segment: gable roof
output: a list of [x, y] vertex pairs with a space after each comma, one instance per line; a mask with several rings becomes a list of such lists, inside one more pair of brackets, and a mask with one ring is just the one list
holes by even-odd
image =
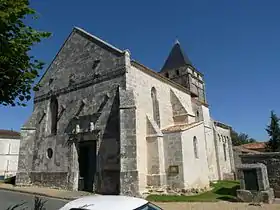
[[172, 69], [178, 68], [186, 65], [193, 66], [188, 56], [186, 56], [181, 48], [180, 44], [177, 40], [170, 52], [168, 57], [165, 62], [163, 68], [162, 66], [161, 72]]
[[121, 56], [126, 52], [122, 50], [121, 50], [105, 41], [84, 30], [78, 27], [74, 27], [73, 32], [75, 32], [86, 38], [91, 41], [97, 44], [97, 45], [101, 45], [105, 48], [111, 52], [116, 54], [120, 56]]
[[37, 83], [39, 84], [42, 80], [55, 60], [67, 42], [73, 33], [76, 33], [89, 40], [92, 42], [96, 43], [97, 45], [101, 45], [108, 50], [109, 50], [117, 55], [123, 55], [125, 52], [110, 44], [97, 37], [78, 27], [74, 27], [67, 37], [64, 41], [60, 48], [46, 69]]
[[10, 130], [8, 130], [0, 129], [0, 138], [10, 138], [15, 139], [13, 138], [17, 139], [20, 139], [20, 133], [16, 131]]

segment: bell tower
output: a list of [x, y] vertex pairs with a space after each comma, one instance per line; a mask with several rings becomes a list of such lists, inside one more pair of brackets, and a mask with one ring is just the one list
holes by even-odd
[[198, 71], [191, 62], [187, 55], [186, 56], [181, 48], [180, 44], [178, 40], [177, 39], [169, 54], [160, 72], [160, 74], [190, 90], [192, 98], [196, 99], [202, 103], [206, 103], [205, 90], [205, 86], [203, 78], [203, 74]]

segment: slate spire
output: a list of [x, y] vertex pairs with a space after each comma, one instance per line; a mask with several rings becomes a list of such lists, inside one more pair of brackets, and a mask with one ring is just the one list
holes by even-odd
[[161, 72], [165, 71], [166, 70], [174, 69], [187, 65], [191, 65], [192, 67], [192, 64], [189, 58], [186, 56], [181, 48], [180, 44], [178, 40], [176, 40], [173, 47], [170, 52], [168, 57], [165, 62], [163, 68], [162, 66]]

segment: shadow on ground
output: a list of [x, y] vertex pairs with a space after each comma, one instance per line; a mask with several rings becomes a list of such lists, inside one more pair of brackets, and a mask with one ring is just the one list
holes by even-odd
[[15, 185], [16, 177], [17, 176], [14, 176], [7, 178], [3, 180], [2, 179], [0, 183], [10, 184]]
[[235, 186], [233, 187], [227, 187], [229, 188], [225, 187], [220, 188], [215, 191], [215, 194], [220, 195], [222, 196], [219, 197], [218, 195], [217, 199], [230, 202], [238, 202], [236, 191], [241, 188], [239, 186]]

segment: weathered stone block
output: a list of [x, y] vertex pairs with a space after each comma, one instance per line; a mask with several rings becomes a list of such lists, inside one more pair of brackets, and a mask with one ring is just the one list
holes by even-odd
[[19, 186], [27, 186], [32, 185], [31, 178], [30, 179], [30, 174], [27, 172], [18, 172], [16, 175], [16, 185]]
[[265, 165], [261, 163], [256, 163], [258, 164], [244, 164], [237, 168], [238, 176], [240, 180], [240, 185], [241, 189], [237, 191], [237, 196], [241, 201], [246, 202], [253, 202], [251, 201], [257, 202], [272, 203], [274, 199], [274, 193], [273, 189], [269, 187], [269, 183], [267, 174], [267, 170]]
[[274, 202], [275, 198], [274, 193], [274, 191], [271, 187], [269, 190], [263, 191], [261, 193], [262, 202], [266, 203], [271, 204]]
[[265, 165], [261, 163], [256, 163], [258, 164], [244, 164], [240, 165], [237, 169], [237, 176], [239, 180], [240, 178], [240, 184], [241, 184], [240, 188], [246, 190], [254, 190], [259, 191], [268, 190], [269, 188], [269, 183], [267, 174], [267, 170]]
[[253, 192], [249, 190], [245, 190], [241, 189], [237, 190], [237, 196], [240, 201], [245, 202], [261, 202], [269, 204], [272, 204], [274, 201], [274, 192], [272, 188], [271, 188], [268, 190], [256, 192]]
[[161, 185], [161, 179], [160, 175], [147, 175], [147, 186], [160, 187]]
[[252, 202], [253, 200], [253, 195], [251, 191], [242, 189], [238, 189], [240, 190], [237, 190], [237, 196], [240, 201], [245, 202]]
[[120, 194], [123, 195], [134, 196], [138, 196], [139, 194], [139, 184], [138, 171], [134, 170], [136, 171], [129, 171], [121, 172], [120, 175]]
[[226, 180], [235, 180], [235, 174], [233, 173], [223, 173], [223, 179]]
[[280, 197], [280, 178], [279, 180], [280, 174], [280, 152], [265, 152], [267, 153], [251, 154], [246, 154], [240, 155], [241, 160], [243, 164], [249, 164], [262, 163], [266, 165], [267, 169], [268, 179], [270, 186], [274, 189], [274, 193], [275, 197]]

